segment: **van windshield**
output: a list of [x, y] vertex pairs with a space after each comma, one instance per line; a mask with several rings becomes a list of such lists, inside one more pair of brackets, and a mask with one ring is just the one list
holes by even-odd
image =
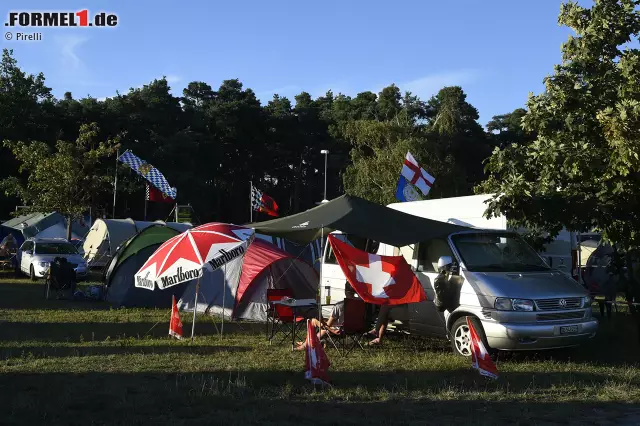
[[550, 269], [536, 252], [519, 236], [513, 233], [487, 232], [483, 233], [466, 233], [452, 236], [452, 240], [468, 270], [478, 272], [510, 272], [545, 271]]

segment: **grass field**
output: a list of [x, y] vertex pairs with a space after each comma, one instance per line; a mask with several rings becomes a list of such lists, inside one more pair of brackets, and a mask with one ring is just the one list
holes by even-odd
[[[262, 327], [249, 324], [225, 324], [225, 336], [217, 336], [211, 318], [198, 318], [196, 344], [167, 338], [169, 311], [149, 309], [112, 309], [104, 303], [43, 300], [43, 284], [0, 274], [0, 424], [162, 424], [185, 425], [216, 424], [454, 424], [506, 424], [515, 425], [576, 424], [640, 425], [640, 351], [634, 326], [627, 315], [616, 314], [611, 321], [602, 320], [598, 337], [580, 348], [542, 353], [499, 354], [497, 364], [502, 376], [496, 382], [484, 379], [470, 368], [470, 361], [453, 356], [446, 341], [415, 339], [389, 340], [383, 347], [357, 351], [344, 359], [330, 349], [332, 389], [315, 388], [303, 379], [304, 354], [291, 352], [286, 344], [269, 346]], [[184, 328], [190, 330], [190, 318], [186, 314], [183, 318]]]

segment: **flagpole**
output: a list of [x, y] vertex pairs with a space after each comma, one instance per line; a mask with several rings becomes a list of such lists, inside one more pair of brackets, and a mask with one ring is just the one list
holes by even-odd
[[118, 163], [119, 153], [119, 149], [117, 149], [116, 162], [115, 173], [114, 182], [113, 201], [112, 218], [115, 218], [116, 201], [117, 185], [117, 173]]
[[149, 185], [147, 182], [146, 187], [145, 195], [144, 212], [144, 221], [148, 220], [147, 219], [147, 211], [149, 191], [150, 191]]
[[252, 181], [250, 181], [250, 223], [254, 222], [253, 221], [253, 202], [252, 204], [253, 196], [253, 188]]
[[196, 285], [196, 287], [194, 299], [193, 316], [192, 329], [191, 340], [193, 344], [194, 338], [195, 324], [196, 320], [197, 304], [198, 295], [200, 283], [200, 277], [198, 277]]

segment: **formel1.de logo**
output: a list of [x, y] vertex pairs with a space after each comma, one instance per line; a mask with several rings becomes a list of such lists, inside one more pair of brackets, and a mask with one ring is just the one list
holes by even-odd
[[27, 27], [31, 28], [48, 27], [114, 27], [118, 25], [118, 16], [112, 13], [102, 12], [90, 15], [88, 10], [84, 9], [76, 12], [45, 12], [23, 11], [13, 11], [9, 12], [5, 27]]

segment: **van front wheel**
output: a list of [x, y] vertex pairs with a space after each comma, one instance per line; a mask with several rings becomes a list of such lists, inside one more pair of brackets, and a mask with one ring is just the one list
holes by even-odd
[[[471, 338], [466, 315], [456, 320], [450, 330], [450, 339], [453, 352], [457, 355], [465, 357], [471, 357]], [[477, 329], [478, 336], [483, 342], [488, 351], [490, 350], [487, 343], [483, 328], [481, 327], [476, 327]]]

